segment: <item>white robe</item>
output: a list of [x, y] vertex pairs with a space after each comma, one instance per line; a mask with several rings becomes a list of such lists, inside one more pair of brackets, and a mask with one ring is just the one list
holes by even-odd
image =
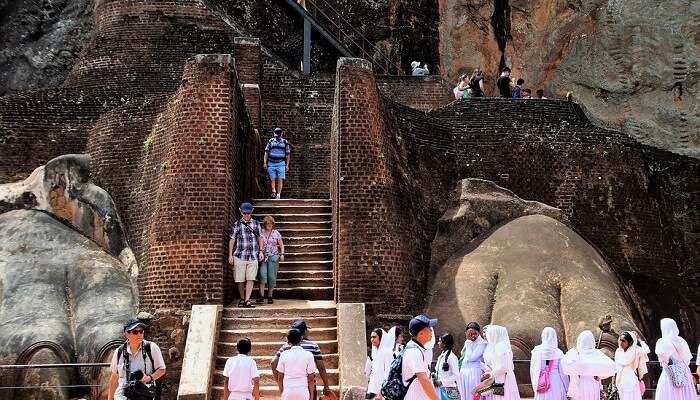
[[655, 400], [696, 400], [697, 398], [690, 369], [689, 364], [692, 359], [692, 355], [686, 341], [679, 336], [679, 331], [674, 320], [666, 318], [661, 320], [661, 324], [662, 338], [657, 341], [655, 351], [663, 368], [671, 362], [677, 365], [682, 365], [687, 384], [681, 387], [675, 387], [672, 382], [670, 377], [664, 368], [659, 379], [655, 396]]
[[[596, 348], [595, 339], [591, 331], [583, 331], [577, 338], [576, 348], [570, 349], [561, 360], [561, 367], [563, 372], [570, 376], [570, 382], [567, 394], [573, 400], [600, 400], [600, 392], [602, 388], [600, 381], [615, 374], [616, 368], [614, 361], [607, 356], [601, 351]], [[597, 376], [599, 380], [595, 380]]]
[[493, 400], [520, 400], [519, 392], [514, 372], [513, 355], [508, 334], [506, 328], [496, 325], [489, 325], [486, 329], [486, 337], [488, 344], [484, 353], [485, 369], [485, 373], [489, 373], [494, 379], [495, 383], [504, 383], [504, 396], [494, 395], [489, 397]]
[[378, 348], [373, 348], [371, 361], [368, 357], [369, 365], [366, 365], [365, 372], [369, 379], [367, 389], [367, 393], [380, 394], [383, 383], [388, 376], [391, 364], [393, 360], [393, 354], [392, 350], [395, 339], [395, 328], [391, 328], [388, 332], [384, 332]]
[[626, 351], [619, 347], [615, 353], [616, 373], [615, 382], [621, 400], [641, 400], [641, 393], [639, 389], [639, 368], [640, 362], [646, 354], [644, 348], [637, 345], [638, 341], [634, 332], [630, 332], [633, 338], [633, 342]]
[[481, 336], [477, 336], [477, 338], [473, 341], [467, 339], [464, 344], [461, 355], [460, 379], [458, 381], [458, 388], [461, 400], [472, 400], [472, 390], [480, 383], [483, 372], [483, 356], [487, 343]]
[[[535, 399], [560, 400], [565, 400], [569, 382], [568, 376], [561, 372], [558, 361], [564, 356], [563, 352], [558, 348], [558, 340], [556, 332], [552, 327], [545, 327], [541, 335], [542, 343], [534, 348], [531, 354], [530, 372], [531, 382], [535, 395]], [[544, 393], [538, 393], [537, 390], [541, 371], [545, 366], [547, 361], [553, 362], [550, 377], [550, 389]]]

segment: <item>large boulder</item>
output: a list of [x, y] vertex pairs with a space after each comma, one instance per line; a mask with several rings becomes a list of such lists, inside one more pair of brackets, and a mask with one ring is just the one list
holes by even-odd
[[[127, 267], [94, 242], [46, 212], [34, 210], [15, 210], [0, 214], [0, 327], [0, 364], [50, 362], [104, 362], [116, 341], [120, 339], [123, 321], [136, 314], [137, 298]], [[2, 380], [25, 384], [58, 383], [72, 383], [72, 375], [60, 370], [43, 370], [12, 376], [4, 376]], [[85, 382], [95, 378], [88, 371], [82, 371]], [[66, 393], [55, 393], [47, 398], [62, 398]]]

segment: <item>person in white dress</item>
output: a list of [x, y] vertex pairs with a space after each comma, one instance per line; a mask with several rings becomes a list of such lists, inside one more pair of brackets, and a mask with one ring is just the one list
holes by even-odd
[[513, 355], [508, 333], [505, 327], [497, 325], [488, 325], [485, 329], [486, 339], [488, 343], [484, 353], [484, 359], [485, 363], [483, 380], [492, 376], [495, 382], [504, 384], [504, 395], [492, 395], [488, 398], [492, 400], [520, 400], [520, 397], [514, 372]]
[[460, 398], [458, 387], [458, 382], [460, 378], [459, 374], [458, 357], [453, 353], [454, 343], [454, 339], [452, 335], [448, 333], [444, 333], [440, 338], [438, 343], [440, 351], [440, 354], [435, 365], [436, 377], [434, 382], [441, 400], [459, 400]]
[[[532, 350], [531, 354], [530, 373], [531, 381], [536, 400], [565, 400], [569, 382], [568, 376], [563, 373], [560, 368], [560, 361], [564, 354], [558, 347], [558, 339], [556, 331], [550, 327], [545, 327], [542, 332], [541, 337], [542, 342]], [[547, 388], [540, 384], [540, 377], [544, 374], [548, 375], [549, 385]]]
[[370, 357], [368, 357], [365, 372], [369, 380], [366, 397], [368, 399], [379, 398], [381, 391], [381, 386], [388, 376], [391, 364], [393, 360], [393, 354], [392, 350], [395, 340], [395, 328], [391, 328], [387, 333], [381, 328], [376, 328], [372, 333], [370, 337], [372, 345], [372, 352]]
[[477, 322], [470, 322], [466, 327], [466, 339], [461, 352], [460, 363], [460, 378], [457, 382], [461, 400], [473, 400], [473, 389], [480, 383], [483, 372], [483, 354], [487, 344], [480, 334], [481, 328]]
[[642, 396], [641, 386], [640, 382], [642, 379], [645, 366], [639, 367], [644, 361], [649, 348], [640, 344], [636, 332], [624, 331], [618, 339], [618, 348], [615, 353], [616, 372], [615, 383], [619, 396], [619, 400], [641, 400]]
[[[683, 338], [679, 336], [679, 330], [675, 321], [669, 318], [665, 318], [660, 321], [662, 336], [657, 342], [655, 348], [656, 353], [663, 369], [657, 385], [655, 400], [697, 400], [697, 395], [693, 386], [693, 380], [689, 366], [692, 356], [688, 344]], [[680, 373], [682, 384], [680, 387], [675, 386], [669, 374], [669, 365], [676, 365]]]
[[600, 400], [601, 391], [602, 389], [601, 380], [615, 375], [616, 366], [614, 361], [597, 348], [594, 335], [589, 329], [580, 333], [577, 338], [576, 347], [569, 350], [561, 360], [560, 364], [563, 372], [571, 377], [567, 395], [573, 400]]

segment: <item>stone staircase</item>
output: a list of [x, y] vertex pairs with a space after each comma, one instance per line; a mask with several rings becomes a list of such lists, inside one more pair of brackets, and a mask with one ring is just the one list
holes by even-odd
[[277, 200], [257, 199], [252, 201], [255, 207], [253, 217], [260, 221], [267, 215], [272, 215], [276, 222], [275, 227], [281, 233], [285, 246], [285, 261], [280, 262], [277, 284], [274, 297], [279, 298], [313, 300], [330, 300], [334, 299], [331, 223], [331, 201], [323, 199], [283, 199]]
[[[305, 319], [310, 329], [309, 338], [320, 346], [331, 387], [337, 392], [339, 388], [337, 324], [337, 310], [334, 301], [331, 220], [331, 200], [315, 199], [257, 199], [252, 201], [255, 207], [253, 217], [260, 221], [267, 215], [272, 215], [276, 222], [275, 227], [282, 235], [285, 246], [285, 261], [280, 263], [276, 288], [274, 293], [275, 303], [271, 305], [265, 304], [252, 309], [229, 307], [223, 308], [218, 339], [212, 393], [212, 399], [222, 398], [225, 379], [222, 373], [226, 360], [237, 353], [235, 345], [240, 338], [249, 337], [253, 344], [251, 355], [255, 360], [261, 376], [261, 395], [266, 399], [278, 399], [280, 395], [273, 377], [270, 364], [280, 346], [286, 341], [286, 334], [294, 320]], [[317, 375], [317, 384], [320, 390], [323, 383]], [[256, 285], [254, 295], [258, 293]]]
[[[270, 364], [277, 351], [285, 340], [286, 333], [294, 319], [304, 319], [310, 327], [309, 338], [317, 343], [321, 349], [331, 388], [337, 392], [339, 388], [337, 326], [336, 307], [333, 301], [278, 300], [274, 305], [266, 305], [251, 309], [228, 307], [223, 310], [217, 350], [212, 392], [212, 399], [222, 398], [225, 379], [222, 373], [227, 358], [237, 354], [235, 344], [240, 338], [247, 337], [252, 341], [253, 347], [250, 355], [254, 358], [261, 376], [261, 396], [267, 399], [279, 399], [280, 394], [272, 373]], [[322, 384], [321, 379], [317, 375], [317, 385], [320, 391]]]

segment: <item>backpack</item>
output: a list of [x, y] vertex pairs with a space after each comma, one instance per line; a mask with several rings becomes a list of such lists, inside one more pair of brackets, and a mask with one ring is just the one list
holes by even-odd
[[538, 380], [537, 393], [544, 393], [548, 391], [551, 385], [550, 377], [552, 368], [555, 360], [548, 360], [546, 369], [540, 369]]
[[381, 395], [387, 400], [403, 400], [405, 397], [411, 384], [416, 379], [415, 375], [409, 379], [405, 385], [402, 378], [402, 364], [405, 351], [410, 348], [417, 348], [409, 343], [391, 363], [388, 375], [381, 388]]
[[[142, 354], [144, 358], [144, 365], [146, 365], [146, 355], [151, 363], [151, 368], [154, 369], [154, 360], [152, 356], [151, 349], [151, 342], [144, 340]], [[164, 385], [162, 379], [165, 375], [161, 376], [161, 377], [154, 381], [156, 386], [156, 394], [153, 400], [160, 400], [162, 392]], [[127, 351], [128, 342], [126, 342], [118, 348], [117, 353], [117, 365], [119, 362], [119, 360]], [[129, 362], [128, 358], [125, 358], [125, 368], [128, 375], [129, 369]], [[151, 371], [152, 373], [156, 371]]]

